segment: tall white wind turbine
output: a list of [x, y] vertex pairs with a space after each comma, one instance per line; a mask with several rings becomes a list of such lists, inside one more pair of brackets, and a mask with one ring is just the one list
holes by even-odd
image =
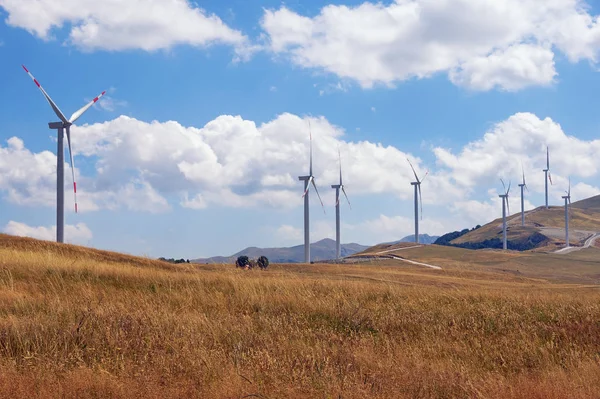
[[551, 185], [552, 183], [549, 166], [549, 150], [547, 145], [547, 160], [546, 169], [542, 169], [545, 174], [545, 206], [547, 210], [549, 208], [548, 203], [548, 182], [549, 180]]
[[410, 183], [414, 186], [414, 202], [415, 224], [415, 243], [419, 244], [419, 205], [420, 203], [421, 217], [422, 220], [422, 203], [421, 188], [421, 184], [428, 175], [428, 170], [421, 181], [420, 180], [412, 164], [408, 158], [406, 158], [412, 170], [415, 177], [416, 181]]
[[73, 156], [70, 133], [70, 126], [78, 119], [95, 103], [106, 93], [104, 91], [87, 104], [74, 113], [67, 119], [55, 103], [46, 92], [40, 84], [23, 64], [23, 68], [41, 91], [56, 115], [60, 120], [60, 122], [53, 122], [49, 123], [49, 129], [56, 129], [58, 134], [57, 149], [57, 206], [56, 213], [57, 223], [56, 228], [57, 242], [64, 242], [64, 141], [64, 132], [66, 131], [72, 173], [75, 204], [75, 211], [77, 214], [76, 184], [75, 177]]
[[565, 236], [566, 248], [570, 247], [569, 234], [569, 210], [571, 202], [570, 189], [570, 179], [569, 177], [569, 182], [568, 191], [564, 192], [568, 195], [562, 197], [565, 201]]
[[309, 175], [305, 176], [299, 176], [299, 180], [304, 182], [304, 191], [302, 196], [304, 199], [304, 241], [305, 263], [310, 263], [310, 240], [309, 217], [309, 195], [310, 185], [312, 184], [325, 213], [324, 205], [318, 191], [313, 174], [312, 159], [312, 134], [310, 124], [310, 120], [309, 122], [310, 153], [309, 158]]
[[502, 179], [501, 180], [504, 190], [504, 194], [498, 196], [502, 199], [502, 207], [503, 229], [503, 249], [506, 250], [507, 248], [507, 227], [506, 223], [507, 211], [510, 216], [509, 200], [508, 200], [511, 184], [509, 180], [508, 189]]
[[340, 188], [345, 197], [351, 209], [351, 205], [345, 190], [342, 180], [341, 152], [338, 147], [339, 166], [340, 170], [339, 179], [339, 184], [330, 186], [336, 190], [336, 259], [341, 259], [341, 248], [340, 225]]
[[524, 203], [524, 189], [528, 189], [526, 190], [529, 191], [525, 180], [525, 175], [523, 167], [522, 168], [522, 183], [518, 185], [520, 187], [521, 201], [521, 226], [525, 226], [525, 222]]

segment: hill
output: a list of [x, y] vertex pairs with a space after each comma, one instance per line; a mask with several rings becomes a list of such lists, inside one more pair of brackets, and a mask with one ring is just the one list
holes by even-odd
[[[600, 392], [600, 369], [597, 362], [600, 343], [600, 293], [597, 285], [561, 281], [566, 277], [598, 279], [600, 250], [592, 248], [577, 252], [566, 265], [562, 256], [548, 254], [475, 251], [447, 247], [398, 244], [398, 255], [416, 261], [439, 264], [444, 270], [432, 270], [393, 259], [350, 265], [299, 264], [271, 265], [268, 271], [246, 271], [222, 265], [179, 265], [81, 247], [0, 235], [0, 397], [21, 398], [248, 398], [417, 398], [593, 398]], [[541, 276], [554, 272], [552, 283]]]
[[[551, 251], [565, 246], [564, 217], [564, 206], [552, 206], [547, 209], [539, 207], [525, 213], [525, 225], [521, 227], [521, 216], [519, 211], [507, 217], [507, 239], [509, 249], [520, 250], [536, 250]], [[570, 246], [581, 246], [584, 241], [600, 230], [600, 196], [596, 196], [572, 203], [570, 211]], [[451, 240], [448, 244], [472, 249], [489, 248], [502, 248], [502, 218], [498, 218], [485, 225], [467, 232]]]
[[[427, 234], [419, 234], [419, 240], [421, 244], [432, 244], [440, 237], [438, 236], [431, 236]], [[403, 242], [410, 242], [414, 243], [415, 239], [414, 240], [415, 235], [413, 234], [405, 237], [400, 240], [392, 242], [384, 243], [385, 244], [395, 244]]]
[[[257, 258], [262, 255], [266, 256], [270, 262], [277, 263], [299, 263], [304, 262], [304, 244], [291, 247], [275, 248], [265, 248], [249, 247], [230, 256], [219, 256], [208, 258], [191, 259], [191, 263], [234, 263], [238, 256], [244, 255], [253, 258]], [[323, 239], [310, 245], [311, 251], [311, 257], [313, 261], [322, 261], [335, 259], [336, 255], [336, 244], [335, 240], [329, 239]], [[342, 258], [368, 248], [367, 246], [354, 243], [342, 244], [341, 249]]]

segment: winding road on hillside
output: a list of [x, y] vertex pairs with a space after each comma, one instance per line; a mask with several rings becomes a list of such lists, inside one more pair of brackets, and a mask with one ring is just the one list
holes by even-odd
[[578, 251], [582, 249], [588, 248], [594, 244], [596, 240], [596, 239], [600, 238], [600, 233], [596, 232], [598, 233], [595, 233], [586, 240], [583, 246], [579, 247], [566, 247], [553, 252], [555, 253], [562, 254], [563, 254], [572, 253], [570, 252]]
[[[393, 254], [391, 255], [387, 255], [389, 256], [393, 259], [403, 261], [412, 264], [426, 267], [438, 270], [442, 270], [442, 268], [438, 266], [428, 264], [414, 261], [406, 259], [402, 257]], [[395, 252], [410, 249], [423, 247], [423, 245], [414, 245], [414, 246], [399, 248], [384, 251], [376, 252], [375, 255], [381, 255], [386, 254], [391, 252]]]

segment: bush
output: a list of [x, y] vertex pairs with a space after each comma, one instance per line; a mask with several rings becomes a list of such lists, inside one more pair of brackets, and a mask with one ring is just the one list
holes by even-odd
[[243, 268], [250, 265], [249, 259], [248, 256], [242, 255], [243, 256], [239, 256], [236, 261], [236, 267], [240, 267]]
[[260, 256], [257, 261], [258, 266], [263, 270], [267, 269], [269, 265], [269, 261], [267, 257], [265, 256]]

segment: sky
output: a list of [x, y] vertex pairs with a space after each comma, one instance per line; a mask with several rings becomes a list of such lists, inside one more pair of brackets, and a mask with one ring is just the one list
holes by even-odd
[[193, 258], [232, 254], [248, 246], [271, 247], [301, 245], [303, 222], [303, 184], [297, 177], [308, 174], [309, 128], [312, 135], [315, 180], [324, 204], [310, 191], [311, 241], [335, 237], [335, 192], [330, 185], [338, 183], [340, 154], [345, 188], [352, 206], [341, 202], [342, 241], [369, 245], [399, 239], [414, 232], [413, 177], [408, 158], [421, 177], [428, 173], [422, 185], [423, 212], [420, 232], [435, 235], [483, 224], [501, 216], [501, 179], [511, 182], [510, 213], [520, 210], [518, 186], [524, 172], [529, 191], [525, 192], [526, 210], [544, 204], [545, 146], [550, 147], [550, 205], [561, 205], [570, 180], [572, 201], [600, 194], [600, 118], [596, 100], [600, 87], [600, 3], [575, 0], [402, 0], [391, 1], [319, 0], [262, 1], [110, 0], [0, 0], [0, 221], [0, 232], [52, 240], [55, 236], [56, 132], [47, 127], [58, 118], [20, 65], [25, 65], [68, 117], [104, 90], [106, 94], [78, 120], [71, 130], [79, 210], [75, 214], [70, 161], [65, 151], [65, 240], [71, 243], [153, 257]]

